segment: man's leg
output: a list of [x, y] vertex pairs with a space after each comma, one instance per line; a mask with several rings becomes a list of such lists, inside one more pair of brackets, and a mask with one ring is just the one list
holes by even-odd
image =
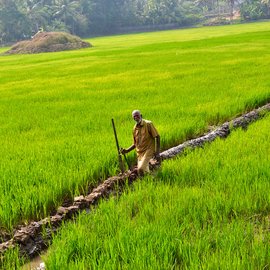
[[150, 172], [149, 167], [149, 162], [153, 155], [152, 151], [151, 153], [150, 153], [146, 151], [143, 155], [139, 155], [138, 158], [138, 174], [142, 176], [146, 172]]

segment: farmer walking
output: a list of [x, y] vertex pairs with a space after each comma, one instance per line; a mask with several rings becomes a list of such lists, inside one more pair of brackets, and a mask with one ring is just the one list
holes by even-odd
[[129, 148], [120, 150], [123, 155], [135, 149], [136, 151], [138, 162], [138, 174], [142, 176], [145, 172], [149, 172], [149, 161], [153, 156], [158, 161], [160, 161], [160, 137], [156, 129], [151, 121], [143, 119], [141, 114], [139, 110], [135, 110], [132, 112], [132, 116], [136, 123], [133, 128], [133, 144]]

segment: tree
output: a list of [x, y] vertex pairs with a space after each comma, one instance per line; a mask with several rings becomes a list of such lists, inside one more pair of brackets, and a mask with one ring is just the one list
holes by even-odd
[[32, 33], [36, 33], [39, 29], [41, 27], [45, 29], [50, 24], [51, 20], [51, 9], [49, 5], [43, 0], [27, 0], [27, 5], [25, 9], [25, 13], [31, 23]]
[[[83, 28], [84, 30], [87, 29], [87, 20], [85, 16], [79, 11], [81, 11], [80, 6], [80, 1], [76, 0], [77, 1], [67, 0], [55, 0], [54, 3], [55, 1], [53, 8], [53, 16], [54, 20], [62, 22], [71, 33], [74, 34], [79, 31], [79, 29]], [[80, 31], [83, 32], [85, 31]]]
[[259, 19], [265, 17], [265, 14], [261, 0], [246, 0], [248, 1], [244, 1], [240, 6], [240, 12], [242, 17], [246, 20], [250, 20]]
[[267, 17], [270, 17], [270, 0], [261, 0], [261, 2], [264, 6], [265, 4], [266, 10]]
[[14, 1], [8, 0], [0, 0], [0, 15], [1, 35], [1, 39], [2, 43], [11, 42], [13, 42], [17, 40], [24, 39], [29, 35], [28, 21], [25, 15], [19, 11]]

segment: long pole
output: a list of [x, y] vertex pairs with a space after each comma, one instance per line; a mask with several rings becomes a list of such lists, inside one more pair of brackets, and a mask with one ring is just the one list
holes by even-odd
[[115, 139], [117, 148], [118, 156], [119, 166], [122, 173], [124, 173], [125, 169], [123, 162], [122, 157], [120, 153], [120, 149], [117, 136], [116, 130], [114, 122], [114, 119], [112, 119], [112, 124], [114, 132]]

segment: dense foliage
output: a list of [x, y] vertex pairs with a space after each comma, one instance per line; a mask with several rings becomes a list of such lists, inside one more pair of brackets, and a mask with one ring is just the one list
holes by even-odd
[[270, 1], [268, 0], [245, 0], [241, 6], [241, 9], [240, 9], [243, 19], [248, 20], [254, 20], [258, 19], [269, 18], [270, 14]]
[[239, 10], [239, 4], [244, 19], [256, 19], [269, 16], [269, 0], [222, 0], [218, 1], [208, 0], [198, 0], [194, 1], [188, 0], [0, 0], [0, 44], [4, 44], [28, 38], [32, 36], [41, 28], [47, 31], [66, 31], [79, 36], [104, 35], [119, 32], [127, 32], [131, 30], [137, 30], [146, 29], [145, 27], [159, 28], [163, 26], [172, 27], [190, 26], [207, 19], [212, 16], [218, 16], [225, 13], [231, 17], [235, 9]]

